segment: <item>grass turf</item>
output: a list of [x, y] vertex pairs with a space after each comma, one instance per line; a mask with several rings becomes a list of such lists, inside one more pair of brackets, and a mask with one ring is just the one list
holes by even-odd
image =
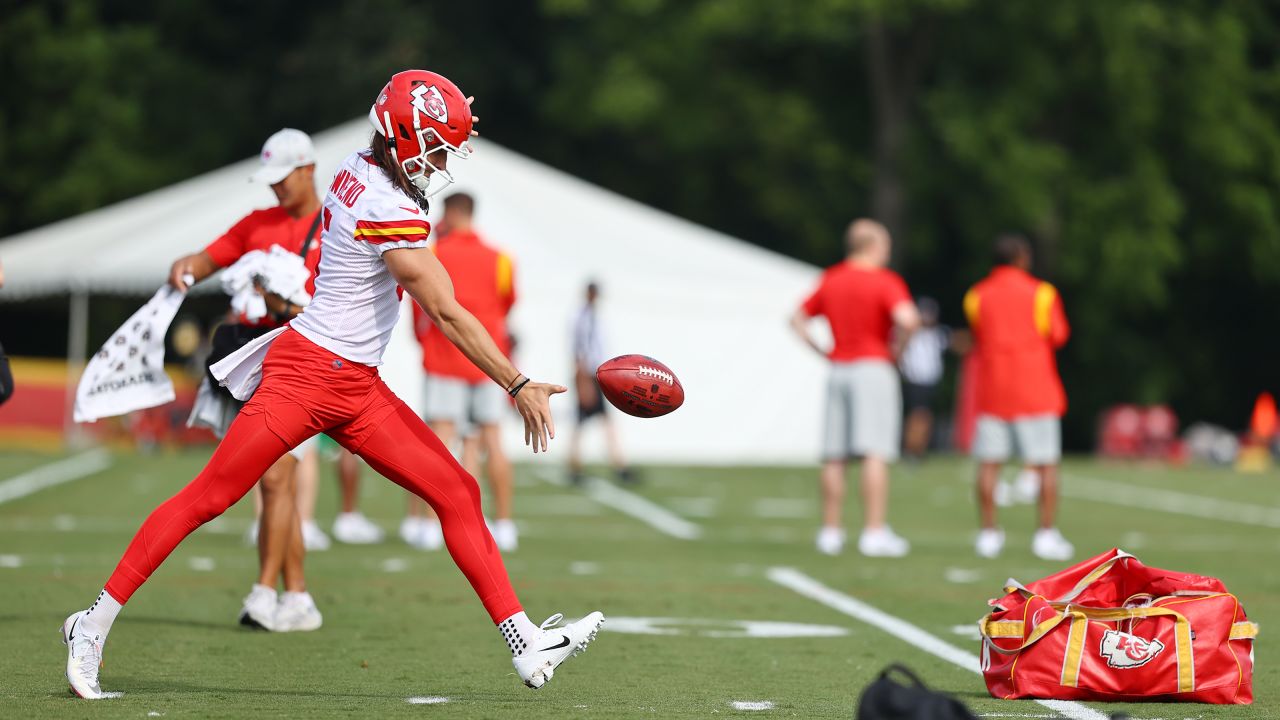
[[[956, 629], [973, 624], [1008, 576], [1030, 581], [1058, 569], [1028, 553], [1034, 511], [1025, 506], [1002, 510], [1010, 545], [998, 561], [980, 561], [972, 553], [973, 510], [970, 463], [950, 458], [895, 468], [891, 515], [895, 528], [913, 542], [913, 553], [902, 561], [820, 557], [811, 549], [817, 506], [814, 468], [648, 468], [637, 492], [701, 527], [701, 540], [677, 540], [566, 487], [539, 479], [547, 468], [520, 467], [517, 504], [523, 544], [506, 561], [517, 590], [535, 622], [557, 610], [572, 615], [597, 608], [612, 616], [700, 619], [717, 624], [667, 627], [668, 636], [604, 632], [587, 654], [569, 662], [547, 688], [534, 694], [518, 682], [500, 637], [446, 554], [417, 552], [392, 539], [377, 546], [341, 547], [308, 556], [308, 578], [326, 623], [319, 632], [276, 635], [240, 629], [233, 620], [256, 572], [256, 555], [240, 539], [253, 511], [247, 499], [182, 544], [122, 613], [106, 648], [103, 686], [124, 696], [89, 706], [70, 697], [61, 673], [65, 654], [56, 634], [63, 617], [91, 601], [145, 514], [200, 469], [208, 452], [147, 456], [120, 454], [104, 472], [0, 505], [0, 715], [8, 717], [432, 717], [612, 718], [753, 715], [816, 718], [850, 718], [859, 692], [888, 661], [902, 661], [980, 713], [1052, 717], [1051, 711], [1033, 703], [991, 700], [977, 675], [927, 655], [912, 646], [767, 580], [768, 567], [791, 566], [975, 654], [978, 643]], [[1262, 626], [1253, 706], [1094, 705], [1107, 713], [1125, 711], [1137, 718], [1270, 718], [1279, 715], [1280, 672], [1270, 660], [1268, 630], [1280, 613], [1280, 538], [1273, 528], [1125, 506], [1123, 496], [1097, 492], [1099, 482], [1170, 490], [1263, 508], [1280, 508], [1280, 486], [1272, 475], [1245, 477], [1225, 471], [1148, 469], [1072, 460], [1066, 467], [1068, 491], [1060, 524], [1083, 558], [1118, 544], [1150, 564], [1220, 576]], [[808, 623], [848, 629], [839, 637], [744, 638], [719, 636], [735, 619]], [[363, 509], [391, 532], [400, 518], [402, 491], [366, 470]], [[0, 455], [0, 481], [56, 458], [12, 453]], [[332, 518], [336, 500], [331, 468], [322, 479], [320, 518]], [[735, 711], [732, 701], [770, 701], [772, 711]], [[449, 698], [445, 704], [410, 704], [409, 698]]]

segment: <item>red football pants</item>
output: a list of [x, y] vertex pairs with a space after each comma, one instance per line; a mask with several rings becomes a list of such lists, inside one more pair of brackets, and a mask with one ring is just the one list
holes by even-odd
[[219, 515], [245, 495], [269, 467], [292, 447], [322, 431], [363, 459], [379, 473], [427, 501], [438, 514], [447, 548], [495, 623], [522, 610], [492, 537], [485, 524], [478, 485], [416, 414], [387, 387], [374, 368], [342, 359], [289, 329], [273, 342], [264, 362], [262, 383], [232, 424], [204, 469], [192, 482], [153, 511], [140, 528], [105, 587], [123, 605], [188, 534]]

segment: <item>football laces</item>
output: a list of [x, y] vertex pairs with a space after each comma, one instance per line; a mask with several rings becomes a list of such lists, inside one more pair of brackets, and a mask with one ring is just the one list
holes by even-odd
[[639, 365], [637, 369], [637, 373], [642, 376], [657, 378], [669, 385], [674, 385], [674, 376], [670, 373], [655, 367], [644, 365]]

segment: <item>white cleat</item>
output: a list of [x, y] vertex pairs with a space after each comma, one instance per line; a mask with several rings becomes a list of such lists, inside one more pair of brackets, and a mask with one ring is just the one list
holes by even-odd
[[375, 544], [383, 541], [385, 534], [381, 528], [357, 511], [348, 513], [340, 513], [336, 518], [332, 527], [333, 537], [340, 542], [347, 544]]
[[275, 589], [255, 583], [249, 594], [245, 597], [242, 609], [239, 615], [239, 623], [244, 626], [271, 631], [277, 630], [276, 623], [276, 616], [278, 605], [278, 595]]
[[824, 526], [820, 530], [816, 537], [815, 542], [817, 550], [822, 554], [830, 556], [834, 556], [839, 555], [842, 551], [846, 541], [846, 536], [845, 531], [841, 528], [836, 527]]
[[491, 529], [491, 533], [499, 550], [503, 552], [511, 552], [518, 549], [518, 532], [515, 523], [510, 519], [500, 519], [493, 522]]
[[412, 516], [407, 516], [401, 522], [398, 533], [401, 540], [407, 544], [416, 548], [420, 534], [420, 523], [422, 522], [419, 518]]
[[894, 558], [906, 556], [910, 549], [910, 543], [895, 533], [888, 525], [873, 529], [864, 529], [860, 535], [858, 543], [859, 552], [865, 557], [890, 557]]
[[560, 627], [551, 627], [564, 618], [559, 612], [547, 619], [541, 626], [542, 632], [532, 640], [529, 649], [522, 654], [513, 658], [513, 664], [523, 682], [530, 688], [539, 689], [553, 678], [555, 669], [567, 659], [584, 651], [589, 643], [594, 639], [605, 619], [602, 613], [595, 611], [576, 622]]
[[102, 662], [104, 637], [95, 633], [91, 635], [82, 628], [82, 620], [87, 611], [81, 611], [73, 614], [65, 620], [61, 630], [62, 641], [68, 648], [66, 675], [72, 692], [81, 698], [91, 700], [117, 697], [119, 693], [104, 693], [99, 686], [99, 673]]
[[1005, 541], [1005, 536], [1003, 530], [992, 528], [984, 528], [979, 531], [975, 544], [975, 551], [980, 557], [991, 559], [998, 557], [1002, 551]]
[[323, 531], [314, 520], [309, 520], [302, 523], [302, 531], [304, 546], [308, 552], [322, 551], [329, 550], [331, 543], [330, 538]]
[[322, 624], [322, 616], [315, 605], [313, 598], [306, 592], [285, 592], [282, 597], [275, 613], [275, 630], [281, 632], [304, 632], [318, 630]]
[[439, 550], [444, 547], [444, 539], [442, 529], [439, 521], [433, 518], [421, 520], [418, 528], [419, 532], [416, 547], [422, 550], [434, 551]]
[[1033, 536], [1032, 551], [1035, 556], [1043, 560], [1052, 561], [1063, 561], [1070, 560], [1074, 554], [1074, 547], [1065, 539], [1057, 528], [1041, 528]]

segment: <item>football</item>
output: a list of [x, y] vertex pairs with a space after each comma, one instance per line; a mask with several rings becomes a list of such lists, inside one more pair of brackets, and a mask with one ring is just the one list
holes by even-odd
[[685, 395], [682, 385], [673, 372], [664, 364], [650, 357], [636, 354], [630, 354], [614, 358], [600, 365], [596, 372], [597, 381], [605, 397], [618, 409], [630, 415], [643, 418], [651, 418], [665, 415], [679, 408], [684, 401]]

